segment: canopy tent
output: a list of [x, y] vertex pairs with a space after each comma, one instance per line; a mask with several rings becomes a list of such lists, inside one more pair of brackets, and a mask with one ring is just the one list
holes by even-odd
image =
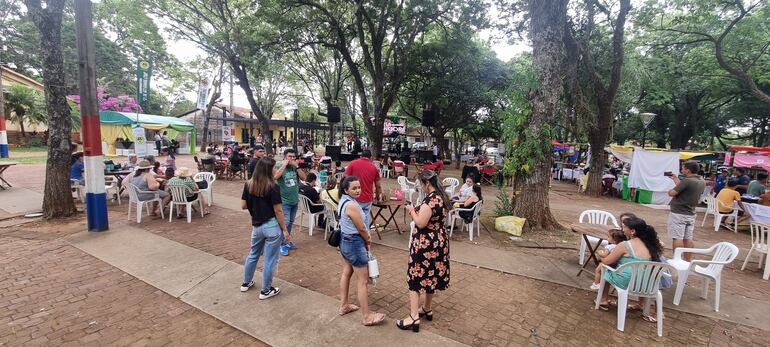
[[742, 151], [755, 153], [759, 153], [770, 154], [770, 147], [762, 147], [742, 146], [730, 146], [731, 151]]
[[647, 148], [643, 149], [640, 147], [615, 145], [611, 145], [606, 150], [622, 161], [628, 163], [632, 162], [632, 154], [635, 149], [644, 150], [650, 152], [654, 152], [679, 153], [679, 160], [716, 160], [715, 154], [710, 152], [686, 152], [688, 151], [673, 152], [666, 149], [656, 148]]
[[[134, 141], [133, 127], [138, 126], [146, 129], [158, 131], [162, 130], [167, 132], [169, 139], [176, 139], [180, 134], [184, 134], [184, 138], [181, 139], [180, 144], [185, 144], [188, 146], [180, 146], [180, 150], [188, 151], [195, 154], [196, 133], [194, 125], [187, 121], [179, 118], [145, 114], [113, 111], [100, 111], [99, 115], [100, 117], [102, 141], [107, 142], [107, 155], [114, 155], [116, 153], [114, 145], [118, 137]], [[146, 145], [154, 148], [154, 143], [150, 141], [149, 142], [135, 145]]]

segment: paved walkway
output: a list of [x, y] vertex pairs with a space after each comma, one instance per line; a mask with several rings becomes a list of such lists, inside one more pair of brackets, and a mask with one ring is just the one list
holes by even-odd
[[[433, 345], [449, 346], [462, 345], [454, 341], [427, 331], [419, 334], [406, 334], [394, 328], [391, 320], [379, 327], [363, 327], [360, 323], [360, 315], [356, 313], [342, 317], [336, 314], [339, 304], [337, 300], [276, 278], [275, 283], [283, 289], [280, 295], [265, 301], [257, 300], [258, 290], [241, 293], [238, 288], [243, 272], [243, 266], [227, 260], [130, 226], [118, 226], [105, 233], [82, 232], [66, 238], [72, 245], [129, 274], [217, 318], [262, 341], [274, 346], [306, 346], [329, 345], [349, 346], [360, 345], [363, 340], [368, 345], [392, 345], [395, 340], [401, 344], [422, 346]], [[258, 272], [255, 282], [262, 278]]]
[[11, 187], [4, 190], [0, 190], [0, 215], [3, 211], [8, 216], [22, 215], [26, 213], [41, 211], [43, 198], [43, 195], [35, 191], [29, 189], [18, 187]]
[[[502, 250], [460, 242], [453, 242], [451, 251], [452, 261], [474, 266], [549, 282], [585, 290], [591, 285], [593, 272], [576, 277], [579, 268], [577, 264], [548, 257], [535, 255], [515, 249]], [[665, 306], [666, 308], [752, 326], [770, 331], [770, 320], [765, 318], [770, 310], [770, 301], [757, 300], [723, 292], [720, 301], [720, 312], [713, 312], [713, 299], [714, 291], [712, 283], [710, 290], [709, 300], [700, 299], [701, 288], [688, 283], [679, 306], [673, 305], [674, 288], [663, 290]], [[373, 242], [407, 252], [408, 235], [390, 231], [383, 233], [382, 241], [375, 237]], [[215, 194], [215, 204], [229, 209], [240, 210], [240, 199], [222, 194]]]

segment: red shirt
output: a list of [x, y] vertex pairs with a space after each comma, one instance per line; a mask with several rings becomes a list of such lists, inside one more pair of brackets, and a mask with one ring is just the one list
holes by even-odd
[[368, 158], [360, 158], [352, 161], [347, 167], [344, 176], [354, 176], [358, 177], [361, 184], [362, 190], [361, 195], [356, 200], [363, 203], [372, 202], [373, 200], [373, 185], [380, 180], [380, 175], [377, 169]]

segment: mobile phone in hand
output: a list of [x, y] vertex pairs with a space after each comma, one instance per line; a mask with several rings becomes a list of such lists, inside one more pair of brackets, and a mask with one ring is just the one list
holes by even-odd
[[665, 172], [664, 171], [664, 176], [668, 177], [672, 177], [673, 175], [673, 173], [669, 171]]

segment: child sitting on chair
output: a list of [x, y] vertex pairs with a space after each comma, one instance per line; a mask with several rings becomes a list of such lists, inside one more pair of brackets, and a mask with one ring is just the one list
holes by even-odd
[[[621, 229], [610, 229], [608, 232], [608, 240], [609, 244], [603, 249], [597, 251], [596, 254], [600, 259], [605, 257], [610, 254], [617, 244], [621, 243], [627, 240], [626, 236]], [[598, 290], [601, 279], [602, 270], [602, 266], [601, 264], [596, 267], [594, 281], [590, 287], [591, 290]], [[616, 267], [616, 264], [613, 264], [612, 267]]]

